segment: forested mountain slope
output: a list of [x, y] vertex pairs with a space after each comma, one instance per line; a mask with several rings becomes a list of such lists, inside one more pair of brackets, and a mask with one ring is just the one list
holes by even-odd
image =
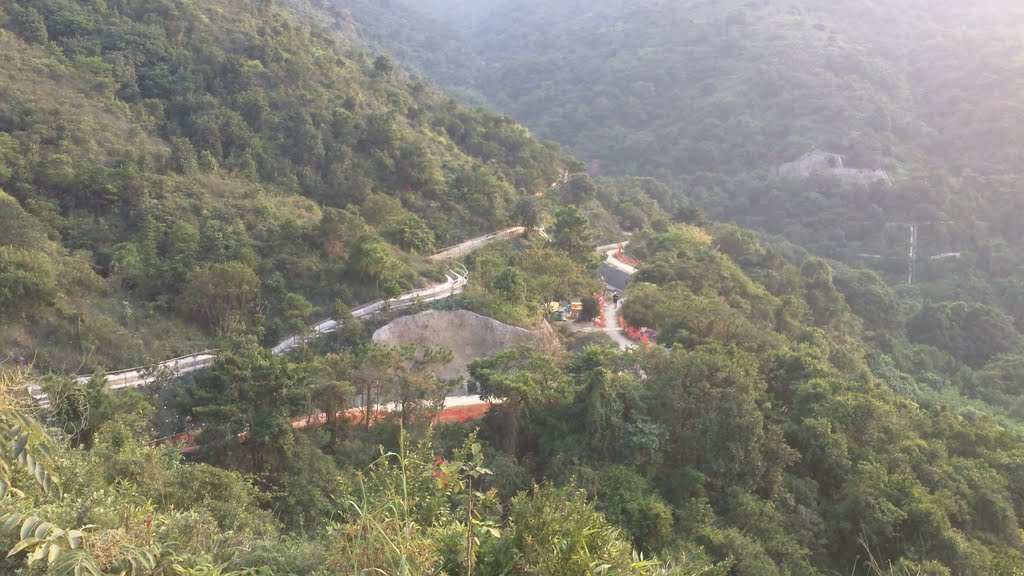
[[464, 102], [476, 103], [481, 101], [481, 96], [476, 93], [475, 85], [484, 72], [484, 62], [476, 56], [472, 47], [457, 31], [427, 14], [408, 6], [401, 0], [317, 0], [309, 2], [322, 14], [330, 14], [335, 28], [348, 30], [368, 46], [392, 56], [398, 64], [430, 79], [431, 83]]
[[[768, 243], [737, 226], [713, 224], [669, 185], [646, 178], [589, 179], [579, 162], [536, 140], [514, 120], [467, 109], [403, 74], [401, 63], [365, 52], [345, 15], [306, 1], [0, 0], [0, 352], [36, 355], [36, 368], [123, 366], [216, 342], [222, 349], [214, 366], [186, 381], [166, 378], [142, 390], [111, 393], [101, 373], [88, 383], [57, 375], [42, 379], [52, 402], [43, 410], [24, 404], [26, 381], [41, 378], [0, 360], [0, 468], [0, 572], [15, 574], [449, 574], [734, 576], [843, 574], [1014, 575], [1024, 568], [1024, 447], [1021, 321], [981, 302], [984, 294], [1010, 311], [1015, 279], [1000, 266], [1001, 251], [961, 262], [968, 280], [894, 291], [879, 276]], [[485, 247], [464, 259], [473, 283], [450, 303], [518, 323], [542, 322], [547, 303], [601, 291], [595, 245], [632, 230], [630, 249], [642, 262], [621, 308], [625, 322], [658, 330], [658, 345], [624, 352], [584, 333], [576, 352], [516, 348], [471, 364], [471, 389], [500, 403], [478, 424], [431, 426], [450, 387], [429, 369], [447, 361], [443, 349], [375, 347], [346, 305], [388, 295], [442, 272], [421, 256], [434, 248], [513, 221], [549, 231]], [[744, 144], [723, 139], [719, 174], [682, 174], [694, 199], [750, 202], [749, 217], [799, 201], [809, 243], [822, 233], [842, 246], [846, 206], [912, 211], [922, 197], [936, 222], [983, 196], [948, 194], [956, 181], [943, 171], [915, 187], [862, 190], [855, 197], [825, 178], [794, 184], [764, 180], [722, 151]], [[343, 321], [337, 333], [274, 356], [266, 345], [329, 312]], [[874, 131], [866, 142], [891, 143], [899, 171], [927, 155], [905, 144], [893, 128]], [[583, 17], [582, 3], [554, 4], [536, 27], [561, 30]], [[156, 447], [165, 434], [194, 434], [196, 462], [185, 462], [177, 447]], [[394, 405], [393, 413], [353, 421], [341, 416], [355, 403]], [[782, 4], [742, 6], [780, 23], [803, 21]], [[895, 83], [878, 98], [918, 109], [908, 81]], [[593, 3], [595, 17], [619, 17], [632, 3]], [[693, 2], [693, 17], [717, 18], [722, 4]], [[862, 112], [830, 105], [818, 112], [856, 122]], [[966, 302], [925, 302], [926, 290], [964, 295]], [[872, 68], [858, 83], [883, 83]], [[640, 9], [651, 27], [661, 14]]]
[[[644, 214], [661, 223], [634, 236], [631, 249], [644, 260], [621, 308], [626, 321], [659, 329], [658, 344], [623, 353], [617, 346], [593, 345], [574, 353], [517, 348], [471, 363], [472, 389], [501, 403], [479, 424], [428, 427], [438, 395], [448, 387], [426, 371], [443, 353], [375, 347], [356, 331], [280, 357], [241, 338], [192, 384], [169, 383], [180, 399], [166, 407], [135, 392], [111, 394], [101, 381], [65, 388], [44, 417], [64, 435], [41, 454], [42, 432], [33, 428], [32, 463], [63, 479], [59, 492], [8, 471], [19, 466], [5, 451], [1, 478], [26, 495], [0, 494], [0, 514], [24, 514], [0, 534], [0, 544], [31, 553], [64, 541], [59, 529], [88, 525], [75, 554], [57, 551], [58, 562], [90, 562], [104, 573], [119, 573], [132, 565], [198, 572], [211, 565], [241, 575], [255, 570], [324, 575], [378, 570], [392, 574], [465, 574], [471, 562], [476, 574], [601, 574], [600, 568], [637, 576], [880, 574], [927, 574], [1014, 575], [1024, 564], [1019, 518], [1024, 516], [1022, 430], [965, 405], [923, 372], [911, 374], [862, 339], [873, 330], [886, 330], [896, 300], [880, 280], [839, 269], [813, 257], [798, 267], [752, 234], [731, 226], [675, 224], [651, 206]], [[550, 293], [534, 270], [584, 267], [591, 247], [559, 233], [553, 246], [539, 237], [491, 245], [470, 258], [480, 298], [500, 297], [505, 308]], [[137, 437], [153, 434], [156, 407], [203, 429], [197, 437], [201, 465], [180, 463], [174, 451], [146, 446]], [[376, 426], [329, 417], [321, 428], [292, 426], [312, 414], [347, 406], [363, 386], [401, 407]], [[15, 396], [1, 387], [5, 425], [18, 409]], [[0, 560], [0, 569], [23, 569], [26, 553]], [[38, 541], [19, 535], [17, 527], [28, 521], [30, 536], [46, 520]], [[585, 220], [576, 240], [591, 231]]]
[[356, 43], [323, 26], [320, 13], [263, 2], [110, 2], [100, 5], [43, 0], [0, 3], [0, 202], [4, 203], [0, 273], [6, 279], [0, 301], [5, 348], [46, 366], [75, 370], [81, 363], [122, 367], [197, 350], [215, 334], [255, 332], [268, 342], [308, 320], [318, 306], [325, 315], [337, 301], [346, 306], [415, 285], [420, 271], [436, 277], [441, 271], [421, 262], [416, 254], [503, 226], [516, 202], [555, 181], [566, 161], [557, 149], [540, 144], [511, 120], [468, 110], [400, 72], [389, 58], [374, 58]]
[[1015, 32], [1024, 19], [1021, 9], [1002, 2], [958, 3], [785, 0], [752, 2], [660, 1], [637, 3], [614, 0], [541, 2], [532, 0], [486, 2], [467, 15], [458, 1], [406, 1], [444, 19], [470, 40], [491, 71], [480, 84], [486, 97], [544, 135], [564, 143], [586, 159], [599, 160], [607, 171], [652, 174], [734, 173], [769, 167], [798, 156], [812, 146], [839, 149], [855, 165], [896, 167], [919, 160], [919, 152], [962, 150], [942, 157], [949, 161], [964, 153], [981, 153], [963, 145], [985, 145], [988, 158], [1009, 140], [985, 143], [976, 131], [1010, 125], [1004, 117], [1015, 109], [1005, 95], [1011, 95], [1021, 40]]
[[[876, 269], [894, 284], [907, 282], [910, 222], [930, 223], [920, 229], [918, 279], [927, 298], [979, 300], [1017, 315], [1001, 287], [1020, 265], [1024, 247], [1015, 216], [1022, 207], [1018, 187], [1024, 150], [1017, 132], [1024, 110], [1020, 101], [1024, 14], [1021, 8], [996, 1], [965, 4], [904, 0], [897, 2], [786, 0], [705, 2], [696, 0], [643, 2], [558, 0], [553, 2], [496, 0], [467, 6], [455, 0], [406, 0], [413, 10], [425, 10], [450, 25], [452, 35], [464, 37], [488, 69], [473, 85], [497, 109], [511, 114], [541, 135], [564, 144], [601, 174], [659, 176], [715, 217], [778, 235], [815, 253]], [[847, 185], [825, 178], [798, 180], [777, 177], [776, 168], [814, 148], [840, 153], [847, 167], [886, 170], [895, 187]], [[960, 252], [962, 259], [931, 262], [931, 256]]]

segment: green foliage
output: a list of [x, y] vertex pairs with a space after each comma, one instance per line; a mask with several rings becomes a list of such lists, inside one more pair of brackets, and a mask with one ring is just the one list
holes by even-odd
[[561, 191], [563, 196], [562, 202], [568, 205], [584, 205], [595, 198], [597, 189], [595, 184], [591, 178], [585, 174], [575, 174], [570, 177], [564, 186]]
[[494, 280], [494, 288], [498, 291], [512, 304], [521, 304], [526, 298], [526, 281], [525, 276], [519, 269], [512, 267], [507, 267], [498, 274]]
[[484, 467], [482, 447], [471, 434], [450, 458], [435, 457], [429, 440], [408, 449], [403, 433], [396, 453], [383, 452], [380, 458], [356, 478], [348, 504], [347, 519], [336, 527], [336, 565], [353, 572], [374, 570], [397, 574], [416, 574], [440, 572], [494, 574], [508, 571], [551, 574], [655, 574], [656, 563], [634, 559], [629, 545], [622, 539], [621, 534], [587, 503], [583, 492], [575, 488], [537, 487], [514, 498], [506, 520], [493, 491], [481, 492], [476, 488], [491, 471]]
[[197, 375], [195, 387], [191, 392], [190, 414], [203, 428], [202, 434], [210, 446], [223, 458], [240, 448], [241, 435], [245, 434], [245, 450], [250, 458], [245, 468], [254, 472], [265, 471], [271, 457], [278, 457], [291, 442], [293, 420], [305, 415], [309, 405], [309, 383], [306, 371], [285, 358], [272, 356], [268, 351], [249, 347], [236, 352], [223, 352], [212, 368]]
[[389, 233], [394, 239], [394, 243], [404, 250], [415, 253], [424, 254], [431, 252], [435, 246], [435, 237], [433, 232], [422, 218], [415, 215], [410, 215], [396, 224], [395, 229]]
[[387, 246], [382, 242], [371, 237], [367, 236], [360, 239], [353, 251], [350, 262], [351, 269], [363, 279], [374, 283], [380, 292], [382, 284], [387, 285], [388, 281], [393, 280], [397, 272], [396, 268], [401, 265], [391, 254]]
[[555, 220], [551, 233], [555, 246], [578, 261], [589, 261], [592, 257], [592, 235], [589, 229], [589, 223], [586, 217], [574, 206], [567, 206], [560, 209], [555, 215]]
[[517, 496], [510, 505], [508, 533], [496, 543], [493, 551], [485, 556], [484, 573], [496, 573], [513, 568], [528, 573], [559, 575], [634, 574], [652, 573], [655, 567], [654, 563], [635, 562], [619, 531], [607, 523], [604, 517], [585, 501], [585, 493], [573, 487], [557, 488], [550, 486], [535, 486], [530, 493]]
[[491, 358], [474, 360], [467, 368], [472, 379], [470, 391], [479, 394], [484, 399], [502, 399], [501, 410], [506, 413], [505, 450], [514, 453], [518, 450], [518, 433], [523, 415], [523, 411], [544, 402], [566, 397], [571, 391], [571, 383], [566, 377], [558, 359], [525, 346], [520, 346], [501, 353]]
[[45, 306], [52, 303], [56, 295], [56, 274], [53, 264], [44, 253], [32, 250], [24, 250], [9, 246], [0, 246], [0, 317], [14, 321], [16, 316], [35, 313]]
[[816, 258], [811, 258], [801, 266], [800, 273], [806, 289], [806, 298], [816, 326], [827, 327], [838, 327], [845, 320], [850, 319], [844, 297], [836, 288], [833, 281], [833, 272], [830, 266], [823, 260]]
[[522, 199], [513, 207], [511, 215], [515, 222], [527, 229], [527, 233], [532, 230], [543, 227], [545, 219], [545, 215], [539, 201], [534, 197], [527, 197]]
[[[8, 553], [8, 557], [28, 553], [27, 565], [31, 567], [44, 562], [48, 566], [49, 572], [61, 575], [76, 574], [88, 574], [92, 576], [103, 576], [103, 572], [95, 560], [81, 549], [84, 533], [78, 530], [63, 530], [35, 516], [28, 516], [17, 513], [8, 513], [0, 516], [0, 534], [6, 535], [17, 528], [20, 540]], [[132, 575], [156, 569], [155, 556], [144, 556], [144, 563], [140, 566], [137, 558], [132, 565]]]
[[[0, 64], [8, 106], [0, 118], [0, 178], [4, 251], [0, 261], [0, 312], [6, 321], [3, 339], [17, 340], [22, 354], [41, 347], [44, 365], [78, 364], [91, 352], [89, 368], [172, 354], [214, 332], [247, 332], [273, 338], [289, 320], [282, 300], [291, 292], [324, 309], [344, 295], [347, 305], [393, 295], [417, 283], [418, 254], [504, 225], [508, 207], [542, 189], [557, 177], [566, 158], [555, 147], [541, 144], [513, 121], [463, 107], [403, 74], [399, 62], [367, 53], [351, 35], [330, 30], [332, 6], [269, 5], [255, 0], [161, 6], [157, 18], [126, 1], [86, 6], [62, 0], [4, 4], [0, 50], [13, 56]], [[356, 223], [348, 210], [343, 234], [335, 231], [339, 208], [362, 205], [373, 197], [392, 199], [389, 217]], [[91, 332], [134, 343], [130, 351], [90, 342]], [[125, 322], [112, 311], [124, 303], [140, 313]], [[156, 336], [173, 331], [189, 343]]]
[[597, 509], [605, 514], [610, 522], [625, 529], [633, 537], [633, 541], [637, 548], [648, 553], [661, 551], [670, 547], [674, 538], [673, 528], [674, 518], [670, 507], [652, 488], [646, 478], [624, 466], [615, 466], [599, 473], [596, 482], [596, 491]]
[[396, 403], [394, 414], [405, 429], [429, 421], [437, 411], [452, 383], [437, 378], [432, 371], [452, 361], [452, 352], [445, 350], [412, 344], [395, 347], [382, 346], [371, 342], [361, 349], [355, 366], [351, 374], [352, 380], [360, 394], [364, 412], [362, 416], [364, 426], [368, 429], [377, 418], [375, 412], [379, 406], [391, 402]]
[[580, 319], [584, 321], [590, 321], [597, 317], [601, 311], [598, 299], [592, 296], [588, 296], [581, 299]]
[[26, 41], [38, 44], [46, 44], [48, 40], [48, 34], [45, 22], [41, 14], [34, 7], [28, 7], [22, 9], [15, 13], [14, 17], [16, 28], [20, 34]]
[[468, 261], [468, 268], [472, 279], [464, 294], [469, 308], [504, 322], [524, 326], [534, 326], [542, 320], [546, 303], [553, 301], [563, 301], [600, 292], [603, 284], [594, 278], [590, 269], [580, 265], [565, 253], [552, 247], [542, 239], [532, 235], [522, 246], [494, 244], [476, 252]]
[[[636, 326], [660, 330], [659, 341], [669, 345], [676, 342], [693, 345], [714, 341], [732, 342], [751, 348], [767, 346], [777, 338], [771, 331], [771, 327], [785, 324], [780, 316], [787, 312], [785, 302], [777, 300], [762, 287], [753, 283], [735, 263], [712, 245], [713, 239], [706, 231], [690, 226], [682, 225], [667, 228], [663, 233], [644, 232], [631, 242], [629, 249], [644, 257], [644, 264], [636, 275], [623, 306], [624, 319]], [[786, 276], [795, 276], [795, 271], [783, 269]], [[793, 310], [793, 315], [799, 315], [803, 310]]]
[[902, 318], [898, 300], [894, 290], [890, 287], [874, 272], [867, 270], [852, 270], [838, 272], [833, 278], [835, 286], [843, 295], [852, 312], [865, 321], [865, 326], [875, 330], [888, 331], [900, 331]]
[[982, 304], [961, 302], [949, 303], [926, 303], [918, 313], [907, 322], [908, 336], [914, 341], [938, 347], [971, 366], [980, 367], [994, 356], [1017, 350], [1020, 343], [1020, 336], [1009, 317], [998, 310]]
[[50, 376], [42, 387], [50, 402], [50, 412], [52, 417], [58, 424], [61, 430], [74, 446], [90, 445], [93, 435], [102, 423], [102, 418], [97, 418], [102, 402], [107, 401], [112, 394], [108, 388], [106, 376], [100, 372], [84, 383], [75, 379]]
[[190, 275], [187, 293], [187, 307], [206, 324], [224, 329], [232, 319], [244, 319], [255, 303], [259, 290], [259, 278], [251, 268], [240, 262], [231, 262], [222, 264], [215, 264], [197, 270]]
[[974, 375], [974, 381], [971, 389], [972, 395], [982, 398], [994, 405], [1004, 405], [1016, 403], [1020, 397], [1024, 395], [1024, 356], [1017, 354], [1005, 354], [994, 358]]
[[[12, 449], [1, 458], [4, 541], [16, 549], [0, 571], [122, 573], [271, 573], [802, 574], [897, 571], [927, 574], [1014, 574], [1024, 565], [1019, 335], [1021, 307], [1016, 151], [1009, 127], [1019, 111], [991, 94], [1014, 94], [1014, 41], [989, 19], [991, 6], [932, 6], [908, 24], [907, 6], [857, 2], [786, 4], [490, 2], [475, 6], [489, 67], [464, 66], [503, 106], [585, 153], [593, 170], [668, 175], [668, 186], [642, 177], [599, 181], [509, 118], [467, 109], [402, 73], [403, 61], [369, 53], [332, 31], [386, 24], [380, 43], [403, 42], [426, 29], [439, 49], [417, 52], [424, 68], [461, 48], [429, 22], [411, 20], [397, 3], [170, 2], [146, 7], [122, 0], [94, 3], [0, 0], [0, 69], [6, 106], [0, 115], [0, 212], [0, 301], [5, 349], [43, 348], [48, 362], [100, 353], [148, 359], [147, 350], [187, 349], [214, 330], [236, 341], [184, 391], [183, 422], [200, 427], [198, 456], [224, 468], [184, 463], [178, 451], [143, 445], [150, 411], [139, 394], [111, 394], [101, 381], [52, 380], [47, 422], [61, 431], [52, 437], [8, 393], [0, 407], [0, 431]], [[429, 266], [416, 254], [513, 222], [537, 229], [552, 212], [551, 246], [538, 234], [473, 254], [465, 306], [524, 324], [538, 323], [544, 303], [598, 293], [593, 244], [633, 229], [629, 250], [642, 261], [622, 309], [628, 323], [658, 329], [657, 345], [628, 352], [591, 346], [570, 357], [519, 347], [470, 364], [471, 389], [498, 404], [473, 435], [460, 426], [440, 427], [410, 451], [406, 434], [425, 430], [451, 386], [430, 374], [452, 356], [433, 348], [362, 346], [363, 330], [347, 311], [354, 302], [395, 296]], [[850, 165], [887, 167], [897, 186], [843, 186], [823, 176], [788, 182], [768, 172], [815, 144], [844, 151]], [[319, 309], [342, 319], [333, 354], [274, 357], [254, 343], [309, 324]], [[889, 221], [922, 221], [916, 286], [893, 290], [883, 282], [906, 278], [906, 229]], [[801, 244], [772, 246], [737, 226], [711, 225], [682, 193], [712, 212]], [[852, 260], [870, 254], [880, 274], [848, 269], [822, 257]], [[358, 396], [365, 410], [360, 431], [345, 413]], [[961, 259], [931, 259], [937, 246], [963, 249]], [[483, 454], [493, 444], [505, 450], [485, 468]], [[394, 447], [365, 467], [375, 444]], [[660, 554], [662, 565], [642, 558], [634, 549]], [[1001, 7], [1009, 30], [1020, 12]], [[942, 40], [955, 23], [957, 47]]]
[[[14, 475], [15, 467], [19, 467], [46, 493], [59, 490], [59, 480], [50, 470], [52, 466], [52, 455], [49, 436], [39, 423], [29, 415], [21, 411], [6, 409], [0, 415], [0, 434], [10, 447], [10, 451], [5, 451], [4, 457], [0, 461], [0, 500], [7, 498], [9, 494], [25, 495], [15, 484]], [[6, 372], [1, 376], [6, 379], [12, 377]]]

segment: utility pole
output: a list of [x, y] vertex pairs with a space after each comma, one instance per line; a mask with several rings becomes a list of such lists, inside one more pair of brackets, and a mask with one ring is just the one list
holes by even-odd
[[913, 285], [916, 255], [917, 231], [917, 224], [910, 224], [911, 235], [910, 244], [909, 272], [908, 277], [908, 285]]
[[910, 230], [910, 237], [908, 267], [908, 285], [914, 285], [916, 261], [919, 252], [918, 247], [918, 240], [919, 228], [924, 225], [943, 224], [948, 224], [952, 222], [948, 220], [942, 220], [938, 221], [924, 221], [902, 222], [889, 222], [888, 225], [908, 226]]

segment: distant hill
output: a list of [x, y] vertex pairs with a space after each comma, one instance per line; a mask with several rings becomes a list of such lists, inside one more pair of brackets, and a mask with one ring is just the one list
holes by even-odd
[[317, 0], [313, 3], [322, 11], [335, 16], [335, 26], [351, 29], [354, 35], [367, 45], [389, 54], [401, 65], [430, 78], [432, 83], [464, 101], [474, 104], [483, 103], [483, 97], [476, 92], [476, 83], [481, 78], [484, 68], [483, 62], [458, 30], [439, 21], [426, 10], [421, 11], [402, 0]]

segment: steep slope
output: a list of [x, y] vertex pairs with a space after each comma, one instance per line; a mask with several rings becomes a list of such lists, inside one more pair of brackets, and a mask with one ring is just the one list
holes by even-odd
[[420, 271], [437, 278], [440, 271], [417, 255], [507, 223], [513, 203], [556, 180], [566, 160], [556, 148], [540, 144], [513, 121], [464, 108], [397, 70], [391, 61], [366, 53], [359, 43], [325, 27], [323, 15], [312, 8], [243, 0], [221, 3], [115, 1], [99, 6], [59, 0], [18, 2], [0, 1], [0, 68], [0, 201], [5, 204], [0, 274], [5, 278], [0, 301], [5, 349], [46, 366], [68, 368], [138, 364], [198, 349], [217, 334], [258, 333], [267, 343], [338, 302], [347, 306], [416, 285]]

